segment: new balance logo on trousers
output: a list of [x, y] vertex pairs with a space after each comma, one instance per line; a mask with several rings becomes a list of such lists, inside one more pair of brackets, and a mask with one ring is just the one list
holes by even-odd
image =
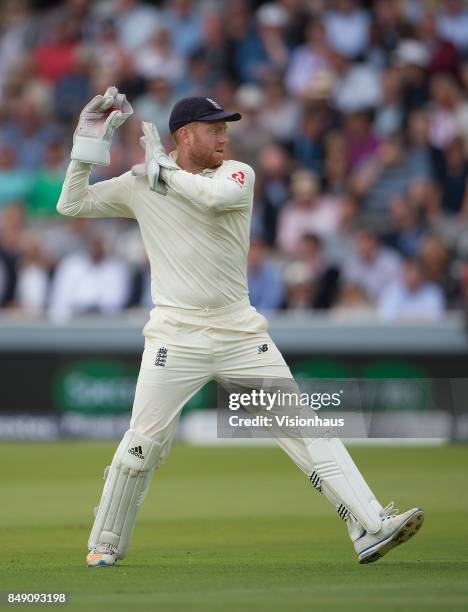
[[144, 457], [141, 444], [139, 445], [129, 449], [128, 452], [133, 455], [141, 459], [144, 459]]

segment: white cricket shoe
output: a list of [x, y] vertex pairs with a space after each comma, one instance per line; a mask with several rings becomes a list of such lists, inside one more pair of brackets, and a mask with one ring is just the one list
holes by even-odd
[[117, 548], [110, 544], [97, 544], [89, 553], [86, 558], [86, 562], [88, 567], [111, 566], [115, 565], [115, 563], [118, 557]]
[[424, 512], [419, 508], [414, 508], [402, 514], [398, 514], [398, 510], [394, 508], [394, 502], [392, 502], [384, 509], [385, 515], [382, 520], [382, 528], [376, 533], [370, 534], [365, 531], [358, 539], [354, 541], [354, 546], [358, 556], [359, 563], [364, 564], [376, 561], [382, 557], [395, 547], [407, 541], [415, 535], [422, 525], [424, 520]]

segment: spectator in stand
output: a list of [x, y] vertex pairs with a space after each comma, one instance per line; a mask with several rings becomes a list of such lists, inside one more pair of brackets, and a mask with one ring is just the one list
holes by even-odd
[[289, 187], [289, 178], [291, 167], [291, 161], [285, 149], [277, 145], [269, 145], [263, 149], [258, 160], [259, 171], [257, 181], [257, 190], [258, 194], [255, 208], [259, 211], [254, 213], [259, 216], [264, 239], [270, 247], [276, 246], [278, 218], [281, 210], [288, 199]]
[[357, 196], [363, 199], [364, 212], [377, 223], [384, 224], [388, 217], [390, 200], [395, 195], [402, 195], [412, 190], [415, 185], [425, 185], [427, 181], [427, 176], [418, 163], [412, 161], [405, 149], [402, 135], [396, 134], [383, 142], [377, 150], [376, 155], [372, 158], [361, 168], [357, 170], [352, 181], [353, 189]]
[[385, 138], [402, 129], [404, 116], [401, 99], [401, 78], [399, 73], [394, 67], [389, 67], [381, 73], [381, 81], [382, 101], [375, 113], [374, 124], [374, 128], [376, 135]]
[[428, 68], [431, 73], [450, 73], [456, 76], [459, 60], [459, 54], [455, 45], [445, 37], [440, 35], [437, 29], [437, 22], [436, 15], [432, 12], [427, 11], [423, 16], [420, 21], [418, 30], [420, 39], [424, 41], [429, 53], [429, 61]]
[[334, 197], [320, 196], [318, 179], [316, 175], [306, 170], [299, 170], [294, 172], [291, 178], [290, 194], [291, 198], [281, 211], [278, 223], [278, 246], [285, 253], [291, 253], [295, 251], [302, 235], [309, 232], [317, 234], [321, 237], [325, 238], [335, 232], [338, 226], [340, 201]]
[[62, 76], [55, 85], [53, 98], [54, 112], [54, 118], [63, 123], [71, 122], [76, 117], [92, 95], [91, 86], [91, 73], [94, 66], [94, 60], [89, 51], [83, 50], [77, 51], [73, 71]]
[[454, 78], [449, 75], [443, 74], [438, 74], [430, 79], [430, 90], [431, 100], [429, 110], [429, 142], [436, 150], [443, 150], [452, 140], [455, 136], [457, 131], [457, 113], [459, 102], [459, 97], [458, 86]]
[[441, 199], [441, 205], [443, 213], [450, 216], [457, 215], [468, 219], [468, 163], [466, 159], [464, 148], [464, 140], [460, 137], [455, 137], [445, 149], [438, 165], [436, 177], [440, 189]]
[[444, 243], [437, 235], [431, 234], [426, 234], [421, 241], [420, 249], [418, 253], [418, 257], [423, 267], [427, 280], [443, 288], [444, 292], [447, 297], [452, 297], [454, 290], [454, 280], [449, 273], [450, 256], [447, 248]]
[[463, 259], [457, 262], [455, 269], [455, 278], [457, 285], [457, 289], [450, 304], [451, 309], [464, 310], [465, 314], [465, 318], [468, 314], [468, 258], [466, 255]]
[[204, 17], [203, 6], [200, 10], [199, 3], [192, 0], [168, 0], [162, 14], [162, 16], [165, 27], [169, 29], [174, 45], [174, 49], [179, 55], [184, 60], [200, 46], [202, 39], [204, 23]]
[[361, 110], [345, 114], [344, 119], [344, 132], [347, 143], [348, 161], [348, 168], [352, 171], [365, 163], [368, 159], [372, 157], [381, 143], [381, 140], [376, 135], [373, 129], [373, 114], [371, 110]]
[[75, 22], [62, 17], [60, 18], [51, 19], [44, 30], [45, 40], [36, 46], [33, 53], [33, 57], [37, 72], [39, 76], [52, 83], [56, 83], [58, 80], [74, 71], [79, 40], [79, 33], [76, 22]]
[[40, 239], [38, 236], [28, 235], [23, 239], [19, 255], [15, 293], [14, 306], [23, 313], [29, 315], [40, 315], [44, 313], [46, 306], [48, 297], [50, 274], [50, 263], [47, 258], [40, 245]]
[[280, 74], [274, 73], [270, 73], [265, 76], [262, 83], [265, 99], [267, 103], [259, 118], [259, 125], [266, 133], [271, 135], [276, 141], [287, 146], [291, 144], [298, 130], [299, 116], [300, 114], [298, 104], [287, 96]]
[[356, 232], [353, 251], [349, 259], [345, 262], [343, 272], [344, 280], [363, 287], [369, 299], [375, 302], [379, 300], [388, 285], [400, 279], [401, 273], [401, 261], [397, 253], [382, 244], [376, 233], [368, 229], [361, 229]]
[[65, 176], [67, 161], [65, 151], [61, 141], [51, 141], [46, 146], [45, 153], [44, 166], [35, 174], [30, 191], [26, 199], [26, 210], [28, 218], [43, 218], [57, 215], [56, 208]]
[[286, 306], [288, 310], [310, 310], [312, 307], [314, 292], [313, 278], [309, 267], [304, 262], [296, 261], [287, 266], [284, 277], [286, 285]]
[[392, 321], [410, 321], [414, 322], [427, 321], [435, 322], [442, 318], [445, 308], [445, 303], [442, 290], [436, 285], [426, 280], [421, 262], [416, 258], [404, 260], [402, 278], [386, 288], [379, 300], [379, 315], [383, 320]]
[[414, 257], [418, 254], [425, 231], [425, 227], [419, 218], [418, 213], [412, 201], [407, 197], [396, 195], [390, 202], [390, 225], [389, 232], [384, 235], [384, 241], [387, 245], [396, 250], [404, 257]]
[[332, 3], [332, 8], [326, 11], [324, 19], [325, 28], [328, 42], [335, 51], [344, 56], [355, 59], [364, 54], [368, 43], [369, 37], [370, 18], [367, 12], [361, 9], [356, 0], [336, 0]]
[[168, 79], [158, 78], [153, 80], [149, 83], [147, 92], [135, 100], [134, 108], [139, 117], [143, 120], [153, 122], [157, 125], [162, 138], [168, 137], [169, 131], [169, 117], [176, 100], [173, 87]]
[[186, 72], [186, 63], [184, 58], [179, 54], [174, 51], [172, 39], [172, 35], [169, 29], [161, 28], [154, 32], [148, 43], [134, 52], [134, 64], [136, 72], [146, 80], [163, 79], [170, 82], [176, 86], [183, 80]]
[[[212, 12], [205, 14], [203, 25], [202, 39], [201, 43], [190, 55], [190, 59], [199, 58], [204, 60], [208, 74], [207, 81], [213, 83], [218, 82], [223, 79], [225, 75], [229, 70], [229, 52], [225, 34], [222, 14], [217, 12]], [[209, 91], [212, 87], [207, 87], [204, 92]]]
[[345, 283], [339, 288], [337, 300], [331, 311], [331, 315], [333, 319], [345, 321], [349, 319], [362, 319], [366, 320], [375, 317], [376, 311], [375, 305], [369, 297], [364, 289], [360, 285], [351, 283]]
[[294, 96], [301, 98], [307, 96], [313, 83], [322, 75], [331, 71], [332, 67], [331, 57], [332, 52], [327, 40], [324, 26], [322, 22], [318, 20], [312, 20], [307, 26], [304, 44], [297, 47], [292, 51], [289, 65], [286, 72], [285, 80], [288, 91]]
[[326, 193], [333, 195], [340, 195], [346, 192], [348, 187], [348, 159], [347, 142], [344, 135], [341, 131], [336, 130], [329, 133], [326, 137], [324, 141], [325, 160], [323, 166], [323, 183]]
[[235, 69], [242, 83], [259, 83], [270, 71], [282, 71], [286, 68], [289, 58], [289, 50], [286, 43], [285, 29], [287, 25], [288, 15], [284, 8], [279, 4], [271, 2], [264, 4], [258, 8], [256, 15], [256, 28], [247, 33], [245, 37], [237, 43], [235, 62]]
[[414, 110], [420, 109], [426, 106], [429, 98], [428, 71], [430, 58], [426, 45], [416, 39], [405, 39], [400, 42], [393, 56], [393, 62], [401, 77], [402, 85], [402, 105], [406, 114]]
[[254, 236], [251, 240], [250, 248], [248, 256], [248, 283], [250, 302], [256, 309], [262, 312], [266, 312], [280, 308], [283, 302], [284, 294], [284, 288], [281, 268], [279, 264], [271, 255], [264, 239], [259, 236]]
[[0, 307], [13, 306], [17, 282], [18, 268], [18, 259], [25, 227], [23, 206], [17, 204], [13, 204], [3, 209], [0, 215]]
[[50, 315], [53, 320], [58, 322], [65, 321], [76, 315], [95, 312], [109, 314], [122, 309], [127, 302], [130, 286], [129, 271], [122, 261], [107, 253], [104, 241], [101, 236], [97, 235], [89, 239], [87, 251], [74, 253], [64, 258], [59, 264], [53, 279], [50, 303]]
[[264, 131], [260, 125], [260, 117], [264, 108], [264, 96], [262, 91], [257, 85], [244, 85], [237, 89], [235, 104], [242, 116], [242, 120], [239, 125], [233, 124], [229, 129], [230, 138], [239, 158], [253, 167], [257, 165], [259, 156], [265, 147], [274, 141], [272, 136]]
[[103, 71], [108, 74], [117, 74], [129, 60], [130, 54], [119, 39], [117, 27], [114, 19], [109, 18], [104, 20], [100, 23], [97, 31], [97, 35], [92, 45], [93, 57], [99, 71]]
[[0, 144], [0, 210], [11, 202], [25, 200], [29, 194], [32, 187], [34, 174], [32, 171], [18, 166], [16, 162], [16, 156], [14, 147], [12, 145]]
[[[311, 296], [310, 307], [316, 309], [328, 309], [334, 303], [337, 294], [339, 275], [339, 270], [328, 262], [326, 253], [324, 250], [324, 242], [317, 234], [307, 233], [301, 236], [294, 253], [294, 259], [293, 263], [288, 265], [293, 267], [299, 262], [306, 265], [310, 273], [310, 278], [313, 286]], [[288, 274], [288, 267], [285, 272]]]
[[41, 114], [41, 109], [35, 101], [23, 96], [18, 99], [11, 111], [10, 116], [0, 129], [0, 139], [7, 145], [13, 147], [16, 153], [16, 163], [23, 169], [36, 170], [43, 164], [46, 145], [48, 141], [58, 136], [59, 130]]
[[115, 15], [115, 22], [120, 42], [126, 50], [132, 51], [148, 42], [154, 32], [162, 23], [161, 17], [159, 12], [155, 7], [137, 0], [117, 0], [115, 4], [110, 7], [109, 15]]
[[459, 49], [460, 53], [465, 54], [468, 50], [468, 40], [467, 36], [468, 28], [468, 12], [464, 4], [459, 0], [443, 0], [442, 3], [443, 8], [438, 14], [436, 18], [438, 32], [442, 38], [451, 42]]
[[320, 172], [322, 167], [323, 153], [323, 138], [325, 130], [327, 126], [327, 110], [321, 105], [310, 107], [304, 112], [301, 120], [299, 129], [294, 138], [293, 143], [293, 154], [302, 165], [316, 172]]

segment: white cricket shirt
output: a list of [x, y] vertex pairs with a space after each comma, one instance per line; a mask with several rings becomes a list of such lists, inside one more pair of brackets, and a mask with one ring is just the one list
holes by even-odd
[[137, 177], [128, 172], [118, 177], [89, 186], [91, 165], [76, 161], [70, 163], [57, 207], [58, 212], [65, 215], [94, 218], [101, 217], [123, 217], [137, 219], [151, 268], [152, 299], [155, 305], [176, 307], [191, 310], [223, 308], [237, 302], [248, 300], [247, 273], [247, 258], [255, 176], [252, 168], [246, 164], [229, 159], [216, 169], [207, 169], [197, 175], [181, 170], [167, 171], [168, 194], [164, 196], [150, 190], [147, 176]]

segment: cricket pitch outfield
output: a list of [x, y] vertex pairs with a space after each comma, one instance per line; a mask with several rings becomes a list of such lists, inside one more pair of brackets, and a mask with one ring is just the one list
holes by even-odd
[[[129, 554], [116, 568], [87, 568], [85, 564], [86, 542], [102, 487], [102, 471], [111, 460], [114, 444], [90, 442], [62, 442], [54, 443], [3, 443], [0, 449], [2, 473], [0, 592], [66, 592], [71, 600], [64, 610], [127, 610], [170, 612], [292, 611], [325, 610], [380, 610], [464, 610], [468, 609], [468, 489], [467, 485], [468, 445], [429, 448], [387, 447], [350, 449], [355, 460], [383, 504], [395, 499], [401, 511], [419, 504], [426, 512], [426, 521], [418, 536], [373, 565], [359, 566], [343, 525], [327, 501], [310, 486], [307, 479], [279, 449], [266, 447], [206, 448], [175, 444], [167, 463], [157, 473], [138, 520]], [[2, 605], [2, 609], [39, 607]]]

